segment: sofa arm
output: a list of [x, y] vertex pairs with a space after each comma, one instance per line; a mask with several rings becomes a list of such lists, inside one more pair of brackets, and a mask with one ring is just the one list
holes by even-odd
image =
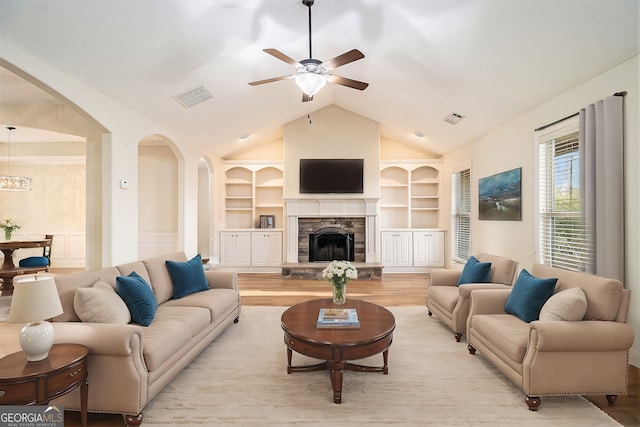
[[468, 284], [463, 284], [459, 286], [459, 292], [461, 297], [467, 299], [471, 298], [471, 292], [475, 290], [501, 289], [511, 290], [511, 286], [502, 284], [494, 283], [466, 283]]
[[634, 339], [633, 329], [629, 324], [612, 321], [533, 321], [530, 325], [529, 347], [534, 348], [539, 352], [558, 352], [613, 351], [628, 350], [633, 345]]
[[117, 356], [128, 356], [137, 353], [139, 358], [142, 359], [142, 341], [143, 333], [141, 327], [133, 324], [111, 324], [95, 323], [73, 322], [53, 322], [54, 330], [54, 339], [55, 343], [68, 343], [81, 344], [86, 346], [90, 349], [90, 353], [95, 354]]
[[[89, 347], [88, 367], [89, 375], [89, 412], [99, 412], [138, 415], [147, 403], [149, 396], [149, 373], [143, 357], [143, 328], [137, 325], [111, 324], [72, 322], [53, 322], [55, 343], [77, 343]], [[52, 400], [54, 405], [59, 405], [71, 410], [80, 410], [80, 394], [78, 390]]]
[[210, 271], [208, 270], [203, 273], [205, 273], [205, 277], [211, 289], [219, 288], [225, 288], [229, 289], [238, 290], [237, 283], [237, 273], [233, 272], [225, 271]]
[[471, 291], [471, 303], [469, 316], [480, 314], [506, 314], [504, 307], [507, 300], [511, 292], [511, 287], [506, 287], [509, 289], [487, 289], [480, 291]]
[[461, 270], [449, 269], [435, 269], [430, 271], [429, 287], [434, 286], [457, 286], [458, 281], [461, 274]]

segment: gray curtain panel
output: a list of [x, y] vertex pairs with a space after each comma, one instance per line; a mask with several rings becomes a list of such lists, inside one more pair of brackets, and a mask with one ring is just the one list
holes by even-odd
[[624, 281], [624, 216], [623, 129], [623, 96], [611, 96], [584, 108], [580, 112], [580, 122], [579, 127], [581, 148], [584, 154], [581, 166], [583, 182], [586, 221], [592, 237], [593, 253], [592, 273]]

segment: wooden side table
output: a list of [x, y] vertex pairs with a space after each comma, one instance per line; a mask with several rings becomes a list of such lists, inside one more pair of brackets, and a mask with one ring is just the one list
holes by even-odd
[[17, 352], [0, 359], [0, 405], [47, 405], [49, 401], [66, 394], [80, 386], [81, 393], [81, 419], [83, 427], [87, 426], [88, 379], [87, 360], [89, 350], [86, 346], [75, 344], [55, 344], [51, 349], [47, 358], [36, 362], [28, 362], [24, 352]]

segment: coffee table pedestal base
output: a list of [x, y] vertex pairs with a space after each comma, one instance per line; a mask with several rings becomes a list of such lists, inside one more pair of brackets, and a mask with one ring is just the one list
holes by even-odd
[[287, 354], [288, 363], [287, 370], [288, 375], [294, 372], [307, 372], [323, 370], [327, 370], [330, 376], [333, 392], [334, 403], [340, 404], [342, 400], [342, 393], [343, 375], [345, 370], [361, 372], [381, 372], [386, 375], [388, 372], [388, 350], [383, 351], [383, 366], [378, 367], [355, 364], [344, 361], [334, 361], [330, 360], [320, 363], [312, 365], [292, 366], [292, 350], [288, 347]]

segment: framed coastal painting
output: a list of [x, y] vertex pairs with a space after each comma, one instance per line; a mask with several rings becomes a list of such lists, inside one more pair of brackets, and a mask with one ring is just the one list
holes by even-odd
[[521, 221], [521, 168], [514, 169], [479, 179], [479, 220], [488, 220]]

